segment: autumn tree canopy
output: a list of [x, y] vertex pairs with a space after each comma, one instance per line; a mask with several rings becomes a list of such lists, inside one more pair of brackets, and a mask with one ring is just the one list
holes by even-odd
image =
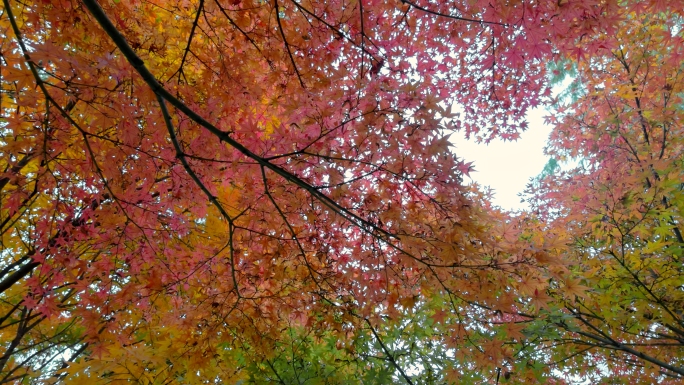
[[532, 192], [531, 199], [539, 217], [558, 231], [564, 230], [573, 238], [563, 258], [581, 278], [585, 292], [566, 295], [546, 321], [569, 332], [550, 338], [540, 324], [540, 337], [553, 340], [556, 358], [573, 357], [563, 361], [562, 367], [574, 375], [621, 378], [629, 382], [681, 381], [684, 374], [684, 240], [682, 236], [684, 208], [683, 130], [684, 112], [684, 49], [680, 8], [680, 14], [636, 12], [622, 22], [617, 34], [593, 38], [611, 48], [610, 54], [591, 56], [576, 62], [567, 62], [561, 66], [573, 71], [577, 92], [560, 104], [551, 120], [556, 125], [547, 149], [557, 159], [577, 159], [577, 168], [556, 172], [541, 179]]
[[[378, 1], [204, 0], [192, 1], [4, 0], [0, 16], [0, 163], [2, 253], [0, 259], [0, 383], [377, 383], [554, 382], [593, 371], [603, 376], [638, 375], [642, 380], [682, 376], [681, 176], [681, 2], [599, 1]], [[525, 112], [551, 100], [549, 63], [563, 61], [576, 68], [584, 92], [556, 116], [560, 124], [550, 148], [556, 156], [583, 157], [592, 167], [540, 180], [532, 193], [536, 212], [514, 216], [492, 207], [485, 195], [462, 181], [471, 166], [449, 149], [449, 134], [460, 131], [480, 140], [514, 139], [526, 128]], [[605, 204], [615, 193], [624, 198], [619, 208]], [[577, 363], [571, 371], [559, 362]]]

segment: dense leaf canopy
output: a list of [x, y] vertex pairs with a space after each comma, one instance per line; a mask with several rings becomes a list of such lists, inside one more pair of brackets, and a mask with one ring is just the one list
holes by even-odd
[[637, 381], [651, 382], [665, 375], [681, 379], [683, 373], [684, 312], [683, 217], [683, 139], [684, 88], [682, 59], [684, 55], [680, 18], [668, 13], [654, 14], [645, 13], [623, 21], [619, 33], [608, 38], [598, 38], [613, 48], [610, 55], [593, 57], [575, 64], [575, 81], [580, 92], [561, 106], [552, 120], [556, 126], [549, 145], [549, 152], [557, 158], [575, 158], [580, 160], [577, 168], [542, 179], [533, 194], [536, 211], [553, 227], [567, 230], [574, 239], [564, 259], [572, 264], [590, 290], [575, 301], [571, 296], [562, 305], [566, 314], [572, 316], [559, 325], [573, 333], [562, 338], [561, 357], [581, 350], [587, 353], [566, 363], [569, 371], [586, 376], [586, 364], [597, 366], [591, 371], [599, 375], [603, 372]]
[[[684, 377], [682, 241], [682, 56], [681, 1], [430, 1], [202, 0], [190, 1], [4, 0], [0, 15], [0, 166], [2, 252], [0, 259], [0, 383], [142, 383], [426, 383], [563, 382], [578, 378], [659, 380]], [[509, 214], [491, 206], [487, 195], [463, 182], [472, 165], [450, 150], [449, 134], [460, 131], [478, 140], [517, 139], [529, 109], [551, 101], [549, 68], [574, 71], [577, 92], [557, 108], [550, 153], [558, 159], [581, 158], [583, 167], [566, 173], [549, 172], [530, 186], [531, 213]]]

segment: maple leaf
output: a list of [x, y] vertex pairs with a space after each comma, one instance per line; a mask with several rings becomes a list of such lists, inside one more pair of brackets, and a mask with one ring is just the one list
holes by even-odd
[[444, 323], [445, 319], [447, 318], [449, 314], [445, 311], [441, 309], [435, 311], [431, 318], [435, 323]]
[[473, 165], [473, 162], [459, 162], [457, 166], [458, 171], [463, 175], [469, 177], [471, 172], [472, 172], [476, 171]]
[[537, 309], [549, 309], [549, 305], [552, 301], [552, 297], [547, 294], [545, 290], [535, 289], [534, 292], [530, 298], [530, 303]]
[[91, 354], [96, 358], [100, 359], [107, 355], [109, 352], [109, 348], [104, 344], [100, 343], [96, 343], [91, 345], [90, 350]]
[[504, 329], [507, 337], [519, 341], [521, 341], [527, 337], [521, 332], [525, 329], [525, 324], [519, 323], [514, 323], [508, 322], [510, 323], [506, 323]]
[[570, 298], [574, 298], [575, 296], [580, 298], [584, 298], [589, 288], [580, 284], [580, 279], [568, 279], [564, 281], [564, 285], [562, 289], [565, 295], [566, 295]]
[[522, 277], [518, 284], [518, 289], [522, 295], [529, 295], [536, 294], [539, 289], [543, 287], [543, 285], [538, 276], [531, 274]]

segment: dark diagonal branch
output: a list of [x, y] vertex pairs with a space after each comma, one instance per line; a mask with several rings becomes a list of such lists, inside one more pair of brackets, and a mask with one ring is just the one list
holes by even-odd
[[417, 3], [407, 0], [401, 0], [402, 2], [408, 5], [426, 13], [441, 17], [462, 21], [481, 24], [496, 25], [507, 27], [509, 25], [505, 23], [487, 21], [467, 18], [463, 17], [446, 14], [431, 10], [416, 4]]
[[183, 72], [183, 67], [186, 61], [188, 53], [189, 53], [194, 35], [199, 22], [199, 19], [203, 11], [204, 4], [204, 0], [200, 0], [200, 1], [196, 15], [191, 28], [190, 33], [187, 44], [182, 57], [181, 62], [178, 69], [169, 79], [174, 77], [178, 73], [178, 82], [180, 83], [181, 76], [185, 77], [184, 70]]
[[291, 62], [296, 75], [297, 75], [300, 84], [302, 88], [306, 89], [306, 88], [293, 56], [291, 50], [290, 45], [287, 40], [282, 24], [280, 15], [279, 4], [277, 0], [274, 0], [276, 20], [278, 25], [278, 28], [284, 43], [287, 52]]
[[[158, 93], [157, 95], [157, 99], [161, 109], [164, 121], [168, 131], [176, 153], [176, 158], [179, 159], [185, 170], [191, 178], [207, 197], [212, 204], [216, 207], [221, 215], [229, 224], [232, 229], [233, 223], [233, 219], [227, 212], [214, 195], [211, 193], [191, 167], [187, 160], [185, 155], [176, 136], [172, 121], [164, 100]], [[232, 252], [230, 254], [230, 260], [233, 282], [237, 296], [240, 297], [238, 284], [235, 275], [235, 271], [234, 256]], [[232, 239], [231, 241], [231, 251], [232, 249]]]
[[410, 378], [396, 361], [393, 354], [386, 346], [368, 319], [364, 319], [370, 329], [373, 335], [381, 347], [383, 351], [387, 356], [391, 364], [398, 370], [400, 374], [408, 384], [413, 385], [413, 383]]
[[334, 212], [353, 223], [366, 232], [386, 240], [398, 238], [395, 235], [350, 211], [297, 176], [281, 167], [270, 162], [250, 150], [232, 137], [230, 132], [223, 131], [213, 125], [184, 103], [174, 96], [160, 84], [146, 66], [143, 60], [137, 55], [100, 6], [96, 0], [83, 0], [83, 2], [97, 21], [155, 94], [163, 98], [185, 115], [221, 140], [237, 150], [260, 165], [272, 171], [286, 180], [306, 191], [317, 200]]

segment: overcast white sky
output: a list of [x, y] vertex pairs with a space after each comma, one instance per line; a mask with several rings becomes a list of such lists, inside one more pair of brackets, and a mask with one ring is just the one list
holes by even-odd
[[538, 108], [527, 114], [529, 127], [516, 142], [504, 142], [500, 140], [495, 140], [488, 144], [478, 144], [471, 140], [466, 140], [463, 136], [453, 135], [451, 140], [456, 149], [452, 149], [459, 158], [463, 158], [467, 162], [474, 161], [475, 172], [469, 173], [472, 180], [483, 186], [489, 186], [495, 190], [494, 203], [508, 210], [515, 210], [528, 208], [525, 204], [521, 203], [518, 194], [523, 191], [530, 178], [534, 177], [540, 174], [549, 158], [542, 153], [552, 127], [543, 124], [543, 117], [549, 113], [542, 108]]

